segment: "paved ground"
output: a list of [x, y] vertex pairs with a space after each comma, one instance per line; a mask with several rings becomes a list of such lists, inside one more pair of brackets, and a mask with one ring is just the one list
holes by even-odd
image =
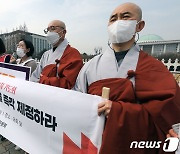
[[7, 140], [3, 140], [5, 141], [0, 141], [0, 154], [22, 154], [26, 153], [22, 150], [17, 151], [13, 148], [15, 148], [15, 145], [9, 141]]

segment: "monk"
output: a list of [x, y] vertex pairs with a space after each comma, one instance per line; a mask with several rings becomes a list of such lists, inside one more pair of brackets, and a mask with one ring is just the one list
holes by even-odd
[[70, 46], [66, 38], [65, 37], [67, 31], [66, 30], [66, 26], [64, 22], [59, 20], [52, 20], [48, 25], [48, 29], [47, 27], [44, 31], [46, 35], [47, 33], [47, 39], [52, 45], [52, 49], [51, 49], [47, 51], [43, 54], [39, 64], [36, 69], [32, 74], [31, 79], [31, 81], [38, 82], [44, 84], [58, 87], [67, 89], [71, 89], [74, 85], [78, 74], [83, 64], [81, 57], [81, 56], [78, 50]]
[[[100, 154], [147, 154], [164, 153], [162, 147], [167, 135], [168, 136], [178, 136], [172, 129], [172, 125], [180, 122], [180, 89], [173, 76], [161, 62], [150, 56], [140, 49], [135, 40], [135, 35], [141, 31], [144, 27], [145, 23], [142, 19], [142, 12], [140, 7], [133, 3], [125, 3], [118, 6], [112, 13], [109, 19], [108, 25], [109, 43], [109, 48], [104, 53], [97, 56], [84, 65], [78, 76], [74, 89], [81, 92], [101, 96], [102, 88], [106, 87], [110, 88], [110, 99], [100, 103], [98, 107], [98, 115], [103, 114], [107, 117], [103, 136], [102, 145], [100, 150]], [[158, 145], [154, 145], [158, 148], [138, 148], [130, 145], [134, 141], [153, 141], [155, 142], [162, 141], [161, 147]]]

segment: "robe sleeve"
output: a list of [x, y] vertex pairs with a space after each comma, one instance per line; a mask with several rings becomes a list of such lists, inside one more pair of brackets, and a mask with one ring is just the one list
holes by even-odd
[[[153, 71], [148, 73], [155, 73], [157, 77], [152, 80], [144, 80], [145, 87], [141, 86], [143, 85], [138, 85], [137, 96], [143, 104], [143, 106], [146, 110], [151, 116], [154, 122], [163, 132], [167, 134], [169, 129], [171, 129], [173, 124], [179, 123], [180, 121], [180, 89], [171, 73], [169, 72], [155, 72]], [[145, 89], [146, 86], [149, 87]], [[141, 78], [143, 77], [142, 75]]]
[[[142, 92], [139, 92], [137, 96], [140, 97], [149, 97], [149, 100], [148, 100], [142, 104], [135, 104], [127, 102], [113, 102], [111, 111], [110, 113], [110, 117], [116, 117], [117, 123], [122, 124], [126, 127], [130, 127], [134, 125], [133, 127], [134, 131], [138, 131], [142, 128], [144, 129], [141, 131], [149, 131], [150, 127], [148, 126], [150, 122], [151, 121], [152, 121], [154, 125], [160, 129], [164, 134], [167, 134], [169, 129], [172, 129], [172, 125], [178, 123], [180, 123], [180, 106], [179, 102], [180, 98], [180, 91], [178, 85], [172, 89], [166, 90], [168, 89], [153, 91], [155, 92], [146, 92], [146, 94]], [[156, 96], [156, 99], [152, 98]]]
[[79, 53], [76, 49], [72, 48], [72, 49], [65, 53], [63, 55], [60, 61], [60, 64], [58, 68], [58, 77], [48, 77], [44, 75], [41, 78], [41, 83], [49, 85], [63, 88], [70, 89], [74, 87], [77, 76], [79, 72], [83, 65], [82, 59]]
[[[164, 65], [159, 61], [152, 58], [146, 58], [148, 59], [141, 63], [139, 63], [137, 72], [136, 81], [136, 95], [139, 101], [142, 102], [143, 106], [146, 110], [151, 116], [155, 124], [165, 133], [167, 133], [169, 129], [171, 129], [173, 124], [178, 123], [180, 122], [180, 89], [176, 81], [173, 76]], [[143, 58], [143, 55], [139, 58]]]
[[31, 67], [31, 73], [30, 71], [31, 75], [35, 70], [37, 66], [37, 64], [35, 60], [31, 60], [33, 61], [29, 61], [25, 66]]
[[[152, 71], [145, 75], [146, 78], [149, 74], [155, 73], [157, 77], [153, 80], [149, 79], [141, 81], [143, 77], [142, 78], [142, 73], [140, 79], [137, 75], [136, 90], [136, 95], [137, 99], [140, 104], [136, 104], [127, 102], [113, 102], [111, 113], [112, 118], [113, 117], [119, 117], [119, 120], [123, 118], [123, 122], [125, 120], [132, 121], [132, 119], [135, 119], [136, 123], [140, 122], [139, 123], [140, 126], [143, 121], [148, 123], [149, 116], [150, 116], [152, 121], [156, 125], [166, 134], [173, 124], [179, 123], [180, 121], [180, 89], [173, 77], [169, 72], [162, 72], [156, 73]], [[158, 78], [161, 76], [163, 78]]]
[[88, 82], [87, 79], [87, 73], [86, 72], [88, 68], [91, 61], [91, 60], [84, 65], [79, 73], [74, 87], [73, 90], [85, 93], [87, 93]]
[[33, 71], [30, 79], [32, 82], [39, 82], [40, 78], [40, 74], [41, 74], [43, 68], [43, 64], [45, 60], [45, 54], [47, 53], [44, 53], [41, 58], [40, 62], [39, 63], [34, 71], [34, 73]]

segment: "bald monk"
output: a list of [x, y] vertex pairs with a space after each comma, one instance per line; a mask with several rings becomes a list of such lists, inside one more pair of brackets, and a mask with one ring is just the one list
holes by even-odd
[[172, 130], [172, 125], [180, 122], [180, 89], [173, 76], [160, 61], [157, 60], [150, 56], [140, 49], [135, 40], [135, 35], [143, 29], [146, 23], [142, 19], [142, 12], [140, 7], [133, 3], [126, 3], [117, 7], [112, 13], [109, 19], [108, 25], [109, 41], [110, 39], [109, 48], [104, 53], [97, 56], [84, 65], [78, 76], [74, 89], [81, 92], [101, 96], [102, 88], [106, 87], [110, 88], [110, 95], [109, 100], [100, 103], [98, 107], [98, 113], [99, 115], [103, 113], [107, 118], [103, 135], [102, 145], [100, 150], [100, 154], [149, 154], [164, 153], [157, 143], [155, 143], [157, 148], [138, 148], [133, 145], [130, 149], [132, 141], [160, 141], [164, 142], [167, 135], [178, 136]]
[[66, 30], [66, 26], [64, 22], [59, 20], [53, 20], [48, 24], [48, 28], [44, 30], [45, 34], [47, 34], [47, 39], [52, 45], [52, 49], [51, 49], [47, 51], [43, 54], [39, 64], [36, 69], [32, 74], [31, 79], [31, 81], [38, 82], [44, 84], [63, 88], [67, 89], [71, 89], [74, 85], [78, 74], [83, 64], [80, 53], [79, 54], [78, 50], [70, 46], [66, 38], [65, 37], [67, 31]]

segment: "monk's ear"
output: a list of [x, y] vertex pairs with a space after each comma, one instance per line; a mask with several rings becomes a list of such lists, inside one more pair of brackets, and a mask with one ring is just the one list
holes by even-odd
[[136, 27], [136, 32], [140, 32], [144, 27], [145, 26], [145, 22], [143, 20], [139, 22]]
[[66, 34], [67, 33], [66, 29], [64, 29], [63, 34]]
[[26, 51], [27, 54], [30, 50], [30, 49], [29, 47]]

